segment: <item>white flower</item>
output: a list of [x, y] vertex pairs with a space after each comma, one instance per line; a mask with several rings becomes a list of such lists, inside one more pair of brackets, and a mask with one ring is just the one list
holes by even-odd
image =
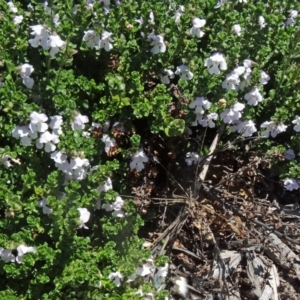
[[17, 13], [18, 9], [17, 8], [14, 4], [14, 3], [10, 1], [10, 2], [7, 3], [8, 7], [10, 12], [15, 13]]
[[56, 164], [55, 164], [57, 168], [60, 164], [61, 165], [65, 163], [67, 159], [67, 155], [64, 154], [60, 151], [56, 151], [52, 153], [51, 152], [50, 158], [54, 160]]
[[287, 26], [293, 26], [295, 23], [295, 19], [298, 15], [298, 11], [294, 10], [290, 10], [290, 12], [289, 16], [286, 21], [284, 25]]
[[31, 130], [27, 127], [29, 126], [17, 126], [12, 132], [12, 136], [15, 138], [21, 138], [21, 144], [24, 146], [30, 146], [31, 144], [31, 139], [36, 139], [37, 137], [37, 132], [31, 132]]
[[220, 7], [224, 5], [228, 0], [219, 0], [215, 6], [214, 7], [215, 9]]
[[42, 132], [39, 138], [36, 142], [36, 145], [37, 149], [41, 149], [44, 147], [45, 152], [49, 153], [54, 151], [56, 148], [55, 144], [53, 142], [54, 136], [48, 131]]
[[111, 37], [112, 33], [105, 31], [102, 33], [101, 40], [99, 46], [100, 48], [104, 48], [108, 53], [113, 47], [113, 45], [111, 44], [113, 41]]
[[41, 25], [34, 25], [29, 27], [32, 29], [31, 35], [34, 35], [34, 38], [29, 40], [29, 44], [30, 43], [32, 47], [37, 48], [40, 44], [44, 50], [48, 50], [49, 48], [49, 34], [45, 27]]
[[217, 52], [205, 60], [204, 65], [208, 67], [208, 70], [210, 74], [216, 74], [216, 75], [220, 74], [220, 72], [219, 68], [222, 70], [227, 70], [227, 64], [226, 62], [223, 54]]
[[58, 13], [56, 14], [55, 14], [53, 18], [53, 22], [56, 28], [57, 27], [59, 26], [61, 22], [59, 20], [60, 18]]
[[261, 71], [260, 82], [260, 83], [264, 85], [267, 84], [270, 79], [270, 76], [266, 73], [263, 71]]
[[106, 192], [111, 189], [113, 188], [111, 179], [109, 177], [101, 184], [100, 185], [97, 189], [100, 193], [102, 192]]
[[238, 121], [236, 125], [231, 126], [230, 129], [233, 132], [237, 132], [242, 134], [242, 136], [247, 137], [253, 136], [251, 135], [256, 132], [257, 132], [255, 125], [252, 120], [248, 120], [244, 121]]
[[29, 128], [33, 134], [35, 131], [43, 133], [48, 129], [48, 124], [45, 123], [48, 119], [47, 115], [43, 113], [38, 113], [34, 111], [30, 115], [30, 121]]
[[63, 122], [62, 116], [56, 115], [55, 116], [51, 116], [50, 118], [51, 120], [49, 126], [52, 129], [59, 129], [61, 126]]
[[177, 26], [180, 22], [180, 19], [182, 15], [185, 10], [184, 6], [182, 5], [180, 5], [179, 8], [175, 13], [175, 23]]
[[108, 136], [110, 135], [104, 134], [103, 135], [103, 136], [101, 140], [105, 143], [105, 152], [108, 153], [109, 153], [110, 149], [116, 146], [116, 140], [112, 137]]
[[238, 89], [243, 89], [248, 86], [250, 82], [251, 76], [252, 71], [250, 67], [247, 66], [252, 66], [253, 62], [250, 60], [244, 60], [245, 71], [242, 75], [242, 79], [243, 78], [240, 82], [238, 87], [240, 88]]
[[155, 25], [154, 17], [154, 13], [151, 11], [149, 15], [149, 24]]
[[165, 266], [161, 267], [157, 267], [157, 271], [154, 275], [153, 278], [155, 287], [158, 288], [164, 283], [166, 278], [168, 274], [169, 264], [167, 263], [166, 262]]
[[262, 102], [263, 98], [258, 89], [259, 88], [254, 87], [251, 91], [244, 96], [244, 99], [247, 100], [248, 104], [254, 106], [255, 106], [260, 102]]
[[212, 103], [208, 101], [208, 100], [203, 97], [196, 97], [196, 99], [192, 102], [189, 105], [190, 108], [193, 109], [195, 108], [195, 113], [198, 114], [204, 114], [205, 110], [210, 108]]
[[259, 16], [258, 22], [261, 30], [262, 28], [266, 27], [267, 23], [265, 22], [265, 18], [263, 16]]
[[186, 296], [188, 291], [187, 282], [185, 278], [183, 277], [177, 277], [174, 283], [175, 283], [175, 287], [174, 288], [176, 293], [185, 298], [186, 298]]
[[84, 124], [89, 122], [89, 120], [87, 116], [84, 116], [79, 113], [75, 116], [73, 123], [72, 121], [71, 126], [71, 128], [74, 130], [83, 130], [85, 126]]
[[232, 107], [227, 109], [223, 112], [220, 114], [220, 118], [222, 119], [224, 123], [231, 124], [237, 121], [241, 118], [241, 112], [245, 107], [245, 105], [241, 103], [237, 102]]
[[41, 198], [43, 199], [38, 202], [38, 206], [42, 208], [43, 214], [47, 214], [48, 215], [52, 213], [54, 211], [46, 205], [50, 204], [49, 203], [48, 199], [46, 198]]
[[166, 48], [163, 37], [162, 35], [153, 35], [155, 36], [151, 36], [152, 40], [151, 44], [153, 47], [152, 46], [151, 51], [153, 54], [164, 53], [166, 50]]
[[288, 150], [284, 152], [284, 155], [287, 160], [291, 160], [295, 158], [296, 156], [294, 150], [290, 149], [288, 149]]
[[200, 157], [199, 154], [198, 154], [195, 152], [187, 152], [186, 154], [186, 158], [185, 160], [188, 166], [191, 166], [194, 162], [195, 166], [198, 161]]
[[282, 124], [280, 124], [276, 125], [275, 122], [271, 121], [265, 121], [265, 122], [261, 124], [261, 128], [265, 128], [265, 131], [262, 132], [262, 136], [269, 137], [270, 133], [273, 138], [274, 138], [280, 133], [285, 131], [287, 127], [286, 125]]
[[226, 91], [235, 90], [237, 89], [240, 82], [239, 75], [238, 73], [233, 71], [227, 74], [225, 79], [222, 83], [222, 87], [226, 89], [228, 90]]
[[161, 83], [165, 84], [169, 84], [170, 83], [170, 79], [173, 79], [175, 76], [173, 71], [169, 69], [164, 69], [163, 74], [161, 75], [159, 75], [161, 82]]
[[0, 247], [0, 256], [2, 260], [6, 263], [11, 262], [15, 262], [15, 257], [12, 253], [12, 250], [8, 249], [3, 249], [5, 248]]
[[49, 36], [49, 45], [51, 49], [50, 51], [50, 55], [53, 59], [57, 53], [61, 50], [65, 49], [66, 45], [67, 44], [63, 41], [61, 39], [58, 35], [53, 35]]
[[16, 258], [16, 262], [21, 263], [24, 255], [27, 253], [34, 253], [36, 252], [36, 248], [34, 247], [28, 247], [24, 245], [19, 245], [17, 248], [18, 254]]
[[180, 79], [183, 80], [189, 80], [193, 78], [193, 74], [189, 69], [187, 65], [181, 65], [179, 66], [178, 66], [175, 72], [176, 75], [180, 75], [181, 76]]
[[94, 48], [97, 46], [98, 47], [100, 47], [100, 36], [93, 30], [87, 30], [89, 31], [84, 31], [83, 41], [85, 41], [87, 46], [88, 47], [93, 49]]
[[198, 120], [198, 122], [201, 126], [206, 127], [208, 126], [209, 128], [213, 128], [215, 127], [215, 123], [213, 121], [218, 119], [218, 114], [216, 113], [211, 113], [207, 115]]
[[17, 16], [15, 16], [13, 20], [13, 23], [16, 25], [20, 24], [20, 22], [21, 24], [23, 20], [23, 16], [21, 15]]
[[80, 224], [78, 228], [83, 228], [88, 229], [88, 227], [84, 224], [88, 222], [90, 217], [90, 212], [86, 209], [88, 208], [77, 208], [77, 210], [78, 210], [80, 214], [79, 218]]
[[133, 155], [132, 156], [132, 160], [130, 164], [130, 168], [132, 169], [136, 169], [138, 171], [142, 171], [140, 170], [144, 169], [144, 163], [148, 162], [148, 158], [144, 152], [143, 149], [140, 149], [138, 152]]
[[33, 66], [29, 64], [25, 63], [19, 67], [19, 73], [23, 80], [24, 81], [22, 81], [25, 86], [30, 89], [32, 88], [34, 84], [34, 80], [33, 79], [29, 77], [34, 70]]
[[199, 38], [203, 37], [205, 33], [199, 28], [201, 28], [206, 24], [206, 20], [204, 19], [194, 18], [192, 22], [193, 26], [190, 30], [190, 34], [193, 36], [197, 36]]
[[10, 168], [8, 167], [12, 167], [12, 165], [10, 161], [11, 157], [9, 155], [5, 154], [0, 158], [0, 164], [5, 165], [3, 166]]
[[241, 30], [242, 30], [240, 25], [238, 24], [236, 24], [232, 26], [232, 29], [233, 33], [234, 33], [238, 36], [242, 35], [241, 34]]
[[151, 258], [146, 260], [146, 264], [144, 264], [136, 269], [136, 275], [138, 275], [143, 277], [148, 275], [154, 272], [155, 268], [153, 258], [152, 260]]
[[119, 272], [111, 272], [108, 277], [109, 277], [110, 280], [113, 280], [114, 283], [118, 288], [121, 284], [122, 279], [123, 281], [124, 276]]
[[144, 23], [143, 19], [141, 16], [140, 19], [135, 19], [135, 21], [141, 25], [145, 24]]
[[293, 125], [294, 124], [296, 125], [292, 128], [297, 132], [300, 132], [300, 118], [298, 115], [295, 120], [292, 121]]
[[281, 123], [277, 125], [276, 125], [271, 132], [271, 136], [274, 137], [278, 136], [276, 135], [283, 132], [286, 131], [287, 125], [282, 124]]
[[285, 179], [284, 181], [284, 185], [286, 189], [290, 191], [294, 190], [298, 190], [299, 186], [299, 185], [296, 179], [290, 178], [292, 179]]
[[124, 203], [123, 199], [119, 196], [117, 196], [115, 202], [111, 203], [106, 203], [102, 205], [102, 208], [106, 210], [107, 211], [113, 211], [111, 210], [120, 211], [122, 208]]

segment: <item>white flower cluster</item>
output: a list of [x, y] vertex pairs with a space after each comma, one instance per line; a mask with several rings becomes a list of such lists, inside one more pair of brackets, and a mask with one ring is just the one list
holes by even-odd
[[151, 33], [148, 37], [148, 39], [152, 40], [150, 45], [154, 47], [151, 48], [151, 52], [154, 54], [163, 53], [166, 51], [166, 46], [164, 42], [164, 39], [162, 35], [157, 35], [153, 33]]
[[20, 77], [21, 76], [23, 84], [29, 89], [31, 89], [32, 88], [34, 84], [34, 80], [30, 77], [31, 74], [34, 70], [33, 66], [29, 64], [26, 63], [22, 65], [18, 68], [19, 72]]
[[283, 132], [286, 131], [287, 126], [281, 123], [277, 124], [275, 122], [271, 121], [266, 121], [261, 124], [261, 128], [265, 128], [266, 129], [262, 132], [262, 136], [269, 137], [271, 133], [272, 138], [273, 136], [274, 139], [278, 134]]
[[1, 247], [0, 248], [0, 258], [6, 263], [10, 262], [14, 262], [21, 263], [24, 255], [27, 253], [34, 253], [36, 252], [36, 248], [34, 247], [28, 247], [24, 245], [19, 245], [17, 248], [17, 256], [13, 255], [11, 249], [5, 249]]
[[[36, 147], [41, 150], [43, 147], [46, 152], [53, 152], [56, 148], [56, 144], [59, 143], [59, 137], [62, 133], [61, 124], [62, 126], [63, 121], [62, 117], [58, 115], [50, 117], [51, 121], [50, 120], [49, 126], [46, 122], [48, 121], [48, 117], [43, 113], [32, 112], [30, 115], [30, 121], [29, 125], [23, 126], [17, 126], [12, 132], [12, 136], [15, 138], [21, 138], [21, 144], [25, 146], [31, 145], [31, 140], [37, 139], [36, 142]], [[53, 130], [50, 134], [49, 128]]]
[[90, 169], [90, 164], [89, 160], [85, 158], [75, 157], [68, 159], [68, 156], [60, 151], [56, 151], [52, 153], [51, 154], [51, 159], [53, 159], [58, 170], [62, 171], [65, 175], [66, 180], [80, 180], [78, 181], [85, 179], [88, 173], [89, 167]]
[[108, 52], [113, 48], [112, 41], [113, 43], [112, 37], [111, 39], [112, 33], [111, 32], [105, 31], [102, 32], [101, 39], [100, 37], [96, 31], [91, 29], [92, 30], [84, 31], [84, 33], [83, 40], [89, 48], [93, 49], [94, 48], [102, 49], [103, 48]]
[[132, 155], [132, 160], [130, 164], [130, 168], [132, 169], [136, 169], [138, 171], [142, 171], [140, 170], [144, 169], [144, 165], [147, 161], [148, 163], [148, 158], [144, 152], [143, 148], [142, 150], [141, 148], [138, 152]]
[[74, 117], [74, 121], [71, 124], [71, 125], [72, 130], [83, 130], [85, 126], [85, 124], [89, 122], [89, 120], [87, 116], [81, 115], [80, 113], [76, 113], [78, 114]]
[[218, 119], [218, 114], [216, 113], [212, 113], [205, 115], [205, 110], [209, 109], [211, 106], [211, 102], [210, 102], [206, 99], [203, 97], [197, 97], [194, 101], [189, 104], [190, 109], [195, 109], [194, 113], [196, 114], [196, 118], [195, 120], [192, 124], [192, 126], [197, 126], [198, 123], [204, 127], [208, 127], [207, 126], [211, 128], [215, 127], [215, 125], [214, 121]]
[[60, 50], [64, 50], [66, 47], [66, 43], [56, 34], [50, 34], [50, 32], [42, 25], [34, 25], [29, 27], [32, 29], [31, 35], [35, 36], [33, 38], [29, 40], [30, 45], [36, 49], [39, 45], [40, 46], [45, 50], [49, 50], [50, 48], [50, 55], [53, 59], [55, 56], [59, 51]]
[[235, 124], [230, 127], [230, 130], [233, 132], [237, 132], [241, 134], [241, 135], [245, 137], [249, 137], [252, 136], [253, 133], [257, 132], [255, 125], [252, 120], [240, 121], [239, 119]]

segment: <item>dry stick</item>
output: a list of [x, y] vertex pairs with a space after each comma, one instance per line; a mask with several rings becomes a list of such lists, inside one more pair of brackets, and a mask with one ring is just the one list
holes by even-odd
[[273, 228], [259, 221], [255, 218], [256, 219], [249, 219], [244, 215], [242, 211], [238, 209], [233, 205], [219, 198], [219, 196], [214, 192], [217, 191], [223, 192], [222, 191], [213, 187], [208, 187], [207, 185], [203, 184], [202, 183], [203, 190], [215, 200], [222, 204], [224, 206], [229, 206], [229, 207], [232, 211], [238, 215], [243, 218], [246, 218], [246, 220], [251, 222], [264, 228], [265, 230], [273, 232], [274, 234], [280, 238], [283, 238], [290, 242], [294, 243], [295, 244], [300, 245], [300, 241], [295, 241], [295, 240], [291, 238], [286, 236], [285, 234], [281, 233]]
[[[225, 128], [225, 123], [223, 123], [219, 128], [217, 133], [210, 147], [208, 157], [206, 157], [204, 163], [203, 168], [198, 177], [198, 174], [197, 176], [199, 165], [200, 165], [200, 161], [198, 162], [196, 170], [196, 174], [194, 188], [195, 189], [194, 192], [196, 195], [196, 188], [198, 192], [199, 191], [201, 187], [202, 182], [205, 180], [209, 167], [212, 157], [211, 155], [214, 153], [219, 142], [223, 132]], [[200, 186], [197, 185], [200, 183]], [[202, 160], [201, 163], [202, 165]]]

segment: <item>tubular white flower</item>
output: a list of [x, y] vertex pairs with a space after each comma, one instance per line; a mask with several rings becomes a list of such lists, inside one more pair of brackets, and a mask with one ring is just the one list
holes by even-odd
[[168, 69], [164, 69], [163, 74], [161, 75], [159, 75], [161, 82], [161, 83], [165, 84], [169, 84], [170, 83], [170, 79], [173, 79], [175, 76], [174, 72], [172, 70]]
[[12, 250], [8, 249], [3, 249], [5, 248], [0, 247], [0, 258], [6, 263], [11, 262], [15, 262], [15, 257], [12, 253]]
[[244, 96], [244, 99], [247, 100], [247, 101], [249, 105], [256, 106], [258, 103], [263, 101], [263, 98], [259, 91], [257, 87], [253, 87], [251, 91]]
[[185, 160], [188, 166], [191, 166], [194, 162], [195, 166], [196, 164], [200, 158], [199, 154], [198, 154], [195, 152], [187, 152], [186, 154], [186, 158]]
[[298, 116], [295, 118], [296, 119], [291, 122], [294, 124], [296, 125], [292, 128], [297, 132], [300, 132], [300, 117]]
[[292, 178], [289, 178], [284, 180], [284, 185], [286, 189], [290, 191], [294, 190], [298, 190], [299, 189], [299, 185], [296, 179]]
[[17, 7], [16, 7], [12, 1], [9, 1], [7, 4], [10, 12], [15, 13], [19, 12], [18, 11]]
[[236, 90], [238, 87], [240, 82], [239, 75], [238, 73], [233, 71], [227, 74], [225, 79], [222, 83], [222, 87], [226, 89], [228, 91], [232, 90]]
[[48, 119], [47, 115], [43, 113], [38, 113], [34, 111], [30, 115], [30, 121], [29, 128], [33, 133], [37, 131], [42, 133], [46, 131], [48, 128], [48, 124], [45, 123]]
[[18, 254], [16, 258], [16, 262], [21, 263], [24, 255], [27, 253], [34, 253], [36, 252], [36, 248], [34, 247], [28, 247], [24, 245], [19, 245], [17, 248]]
[[100, 47], [100, 36], [93, 30], [87, 30], [89, 31], [84, 31], [83, 42], [84, 40], [87, 46], [87, 47], [92, 48], [92, 49], [96, 47]]
[[206, 25], [206, 20], [204, 19], [194, 18], [192, 22], [193, 26], [190, 30], [190, 34], [193, 36], [197, 36], [199, 38], [203, 37], [205, 33], [203, 31], [202, 32], [200, 28], [204, 27], [205, 23]]
[[77, 211], [78, 209], [80, 215], [79, 218], [80, 224], [78, 228], [83, 228], [88, 229], [88, 227], [84, 224], [88, 222], [90, 217], [90, 212], [86, 209], [88, 208], [77, 208]]
[[241, 34], [241, 31], [242, 29], [240, 25], [238, 24], [234, 24], [236, 25], [233, 25], [232, 29], [233, 33], [234, 33], [238, 36], [242, 35]]
[[265, 18], [263, 16], [259, 16], [258, 22], [261, 30], [262, 28], [266, 27], [267, 23], [265, 22]]
[[16, 25], [20, 24], [20, 22], [21, 24], [23, 20], [23, 16], [21, 15], [17, 16], [16, 15], [13, 19], [13, 23]]
[[183, 80], [190, 80], [192, 79], [194, 75], [193, 74], [189, 69], [187, 65], [182, 65], [178, 66], [175, 72], [176, 75], [180, 75], [181, 76], [180, 79]]
[[121, 284], [122, 279], [123, 281], [124, 276], [119, 272], [111, 272], [108, 277], [109, 277], [110, 280], [113, 280], [114, 283], [118, 288]]
[[266, 73], [263, 71], [261, 71], [260, 82], [260, 83], [264, 85], [267, 84], [270, 79], [270, 76]]
[[284, 155], [287, 160], [291, 160], [295, 158], [296, 156], [294, 150], [290, 149], [288, 149], [288, 150], [284, 152]]
[[50, 53], [50, 55], [53, 59], [57, 53], [61, 50], [65, 49], [66, 45], [67, 44], [63, 41], [61, 39], [58, 35], [50, 35], [49, 38], [49, 47], [51, 48]]
[[227, 63], [226, 63], [224, 55], [221, 53], [217, 52], [205, 60], [204, 65], [208, 67], [208, 70], [210, 74], [216, 74], [216, 75], [220, 74], [220, 72], [219, 68], [222, 70], [227, 70]]
[[136, 169], [138, 171], [142, 171], [140, 170], [144, 169], [144, 165], [147, 161], [148, 163], [148, 158], [144, 152], [143, 149], [140, 149], [138, 152], [132, 155], [132, 160], [130, 164], [130, 168], [132, 169]]
[[101, 50], [102, 47], [103, 49], [104, 47], [105, 51], [109, 52], [113, 47], [112, 43], [113, 41], [111, 37], [112, 35], [112, 33], [106, 31], [105, 30], [102, 34], [99, 46]]
[[87, 116], [84, 116], [80, 114], [77, 114], [74, 119], [74, 120], [71, 124], [71, 128], [74, 130], [83, 130], [85, 126], [84, 124], [89, 122], [89, 120]]
[[159, 35], [155, 35], [151, 37], [152, 39], [151, 45], [154, 46], [151, 48], [151, 52], [154, 54], [163, 53], [166, 51], [166, 46], [164, 42], [163, 36]]
[[210, 108], [212, 103], [208, 101], [208, 100], [203, 97], [196, 97], [196, 99], [192, 102], [189, 105], [190, 108], [193, 109], [195, 108], [195, 113], [198, 114], [204, 114], [205, 110]]

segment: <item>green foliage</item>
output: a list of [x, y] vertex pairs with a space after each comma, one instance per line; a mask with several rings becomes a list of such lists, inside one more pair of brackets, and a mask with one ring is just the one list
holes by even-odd
[[[258, 128], [265, 120], [290, 125], [283, 138], [263, 140], [257, 149], [275, 159], [272, 163], [282, 177], [300, 178], [298, 159], [282, 164], [275, 158], [289, 148], [299, 152], [300, 136], [292, 128], [292, 122], [300, 112], [299, 78], [300, 24], [296, 18], [294, 26], [283, 26], [290, 9], [300, 10], [296, 0], [263, 2], [252, 0], [242, 3], [230, 1], [215, 10], [216, 1], [140, 1], [128, 0], [110, 4], [110, 9], [105, 8], [105, 3], [96, 1], [91, 7], [84, 1], [52, 1], [46, 6], [38, 1], [32, 1], [33, 9], [27, 7], [24, 1], [13, 1], [19, 11], [13, 13], [5, 1], [0, 2], [0, 90], [0, 228], [0, 299], [137, 299], [137, 289], [155, 294], [156, 299], [163, 299], [168, 295], [167, 291], [157, 291], [157, 287], [140, 277], [132, 283], [125, 282], [150, 256], [150, 252], [143, 248], [143, 240], [138, 237], [139, 228], [145, 223], [136, 210], [133, 201], [125, 198], [122, 218], [112, 214], [119, 209], [104, 210], [102, 205], [114, 205], [119, 192], [130, 191], [130, 183], [127, 179], [129, 157], [143, 146], [150, 136], [178, 137], [183, 139], [181, 153], [185, 153], [193, 148], [182, 137], [185, 130], [196, 118], [188, 105], [197, 97], [203, 96], [213, 103], [208, 112], [221, 113], [238, 101], [245, 103], [244, 96], [254, 86], [259, 87], [264, 100], [256, 106], [246, 106], [242, 120], [252, 120]], [[63, 168], [59, 169], [48, 152], [37, 147], [34, 140], [29, 146], [24, 146], [11, 133], [18, 126], [27, 126], [33, 111], [49, 116], [62, 115], [63, 121], [59, 142], [55, 144], [57, 150], [67, 156], [67, 161], [88, 159], [89, 166], [78, 180], [67, 174]], [[252, 76], [247, 88], [228, 91], [221, 86], [226, 75], [246, 59], [253, 60]], [[32, 47], [29, 40], [34, 38], [31, 26], [41, 24], [54, 36], [58, 35], [65, 43], [53, 57], [49, 47]], [[101, 37], [106, 31], [112, 33], [110, 51], [97, 47], [90, 47], [83, 39], [85, 32], [92, 29]], [[217, 51], [224, 54], [228, 67], [218, 75], [211, 75], [204, 61]], [[176, 74], [169, 84], [164, 84], [161, 78], [165, 69], [175, 70], [182, 64], [188, 66], [194, 77], [190, 80], [183, 80]], [[5, 261], [3, 249], [12, 250], [15, 258], [19, 245], [33, 246], [37, 251], [25, 253], [21, 263]], [[152, 33], [163, 36], [167, 51], [154, 54], [150, 51], [154, 45], [147, 36]], [[193, 16], [206, 20], [203, 37], [199, 38], [190, 34]], [[32, 88], [27, 88], [19, 67], [26, 63], [35, 68], [30, 77], [35, 80]], [[71, 124], [79, 114], [89, 117], [80, 130], [73, 130]], [[87, 208], [91, 215], [84, 229], [77, 208]], [[119, 288], [108, 276], [117, 270], [125, 276]], [[261, 69], [272, 77], [267, 85], [260, 84]], [[178, 24], [175, 23], [175, 12], [183, 4], [185, 9]], [[113, 178], [113, 189], [105, 190], [102, 185], [109, 177]], [[169, 258], [159, 256], [155, 261], [156, 266], [163, 266]], [[242, 30], [240, 36], [234, 34], [231, 27], [240, 23]], [[261, 29], [257, 20], [264, 15], [267, 25]], [[116, 145], [107, 147], [105, 138], [115, 138]], [[14, 24], [14, 16], [24, 16], [20, 24]], [[114, 127], [115, 122], [120, 122], [125, 129]], [[226, 101], [225, 106], [218, 103], [223, 97]], [[91, 122], [100, 122], [101, 126], [91, 126]], [[39, 203], [46, 199], [48, 208]], [[154, 12], [154, 21], [150, 19], [150, 12]], [[208, 136], [215, 129], [207, 128]], [[59, 25], [55, 18], [59, 14]], [[218, 119], [216, 127], [222, 123]], [[107, 120], [111, 124], [105, 128]]]

